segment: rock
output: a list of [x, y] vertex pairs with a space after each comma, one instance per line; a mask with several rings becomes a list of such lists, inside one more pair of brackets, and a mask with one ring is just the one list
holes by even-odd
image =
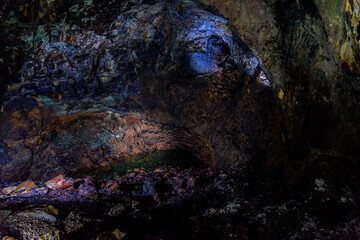
[[119, 189], [120, 187], [117, 182], [113, 180], [109, 180], [106, 184], [105, 187], [112, 191], [113, 192]]
[[1, 240], [17, 240], [15, 238], [7, 236], [5, 236], [1, 238], [3, 239]]
[[57, 210], [49, 205], [43, 205], [37, 207], [28, 209], [20, 212], [15, 213], [9, 216], [4, 223], [5, 226], [11, 230], [9, 231], [16, 232], [23, 239], [27, 240], [34, 239], [60, 240], [63, 233], [54, 226], [56, 224], [57, 218], [56, 214]]
[[104, 232], [100, 234], [97, 238], [97, 240], [122, 240], [126, 235], [127, 234], [122, 232], [118, 229], [116, 229], [112, 232]]
[[39, 237], [39, 239], [50, 240], [59, 240], [63, 239], [63, 233], [59, 230], [54, 227], [51, 230], [44, 234]]
[[119, 203], [120, 204], [117, 204], [110, 209], [108, 213], [109, 216], [120, 216], [124, 214], [125, 210], [125, 206], [123, 204]]
[[0, 225], [5, 221], [7, 217], [11, 214], [11, 210], [7, 210], [1, 209], [0, 212]]
[[58, 210], [52, 206], [50, 205], [44, 205], [46, 206], [41, 206], [33, 208], [31, 208], [15, 214], [14, 216], [19, 217], [31, 218], [35, 219], [38, 218], [44, 220], [48, 222], [55, 223], [57, 220]]
[[37, 187], [35, 183], [33, 181], [29, 180], [28, 180], [24, 182], [23, 182], [18, 185], [14, 191], [14, 193], [19, 194], [27, 193], [31, 191], [32, 190]]
[[187, 189], [193, 189], [195, 187], [196, 183], [196, 179], [193, 177], [189, 177], [187, 180], [187, 184], [186, 182], [187, 185]]
[[43, 195], [47, 194], [49, 191], [50, 190], [46, 187], [38, 187], [40, 188], [36, 188], [32, 190], [32, 192]]
[[[5, 180], [30, 177], [36, 180], [48, 180], [47, 176], [72, 173], [108, 163], [107, 160], [138, 153], [148, 153], [157, 150], [188, 149], [205, 162], [215, 167], [235, 168], [251, 159], [254, 154], [261, 150], [263, 123], [273, 98], [267, 78], [256, 57], [237, 35], [230, 30], [227, 20], [216, 12], [194, 1], [127, 1], [104, 2], [99, 5], [88, 5], [82, 14], [71, 19], [63, 16], [80, 6], [76, 3], [67, 0], [51, 12], [55, 15], [43, 22], [35, 17], [23, 22], [16, 28], [17, 34], [4, 34], [5, 47], [14, 44], [15, 49], [24, 49], [18, 60], [11, 56], [18, 63], [13, 69], [14, 75], [5, 92], [0, 94], [4, 110], [1, 114], [0, 144], [6, 145], [6, 162], [2, 169], [0, 177]], [[10, 29], [19, 22], [2, 20], [1, 29]], [[24, 16], [19, 7], [7, 8], [0, 13], [9, 11]], [[36, 9], [41, 0], [34, 0], [23, 8]], [[45, 34], [43, 29], [52, 29], [52, 34]], [[7, 170], [16, 168], [17, 175]], [[90, 17], [92, 22], [91, 27], [86, 23]], [[137, 12], [136, 16], [127, 11]], [[123, 9], [115, 13], [113, 9]], [[251, 142], [246, 138], [251, 135]]]
[[94, 187], [90, 185], [84, 186], [86, 185], [80, 185], [78, 189], [78, 191], [79, 195], [90, 199], [97, 200], [98, 198], [98, 194], [95, 188], [96, 187]]
[[115, 236], [117, 240], [122, 240], [126, 235], [126, 233], [122, 232], [118, 229], [115, 229], [113, 232], [113, 233]]
[[70, 178], [64, 178], [63, 175], [58, 175], [58, 176], [46, 182], [45, 183], [46, 186], [51, 189], [56, 190], [60, 190], [72, 187], [74, 183], [74, 179]]
[[64, 221], [65, 226], [65, 230], [67, 234], [77, 231], [82, 228], [88, 223], [92, 220], [84, 215], [84, 213], [77, 211], [71, 211]]
[[3, 193], [1, 194], [8, 195], [15, 191], [16, 187], [17, 186], [8, 186], [10, 187], [3, 188], [1, 192]]

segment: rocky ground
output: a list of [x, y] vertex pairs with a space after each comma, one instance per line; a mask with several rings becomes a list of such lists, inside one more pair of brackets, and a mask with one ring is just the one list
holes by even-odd
[[305, 187], [290, 186], [271, 180], [271, 175], [267, 178], [238, 172], [216, 172], [209, 168], [203, 169], [180, 169], [166, 166], [156, 170], [136, 169], [129, 171], [123, 176], [108, 180], [94, 181], [92, 177], [81, 179], [67, 178], [60, 175], [38, 186], [29, 180], [18, 185], [2, 189], [0, 208], [0, 235], [5, 239], [359, 239], [360, 233], [359, 203], [356, 189], [351, 186], [337, 186], [326, 178], [311, 178]]

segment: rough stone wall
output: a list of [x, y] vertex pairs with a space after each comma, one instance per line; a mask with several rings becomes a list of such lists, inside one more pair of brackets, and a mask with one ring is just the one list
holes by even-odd
[[245, 43], [257, 52], [260, 57], [270, 79], [272, 88], [280, 107], [278, 120], [281, 126], [282, 141], [288, 150], [290, 165], [296, 166], [296, 158], [300, 162], [305, 158], [315, 152], [327, 155], [342, 156], [358, 159], [359, 153], [356, 146], [359, 142], [359, 92], [358, 29], [359, 1], [335, 1], [331, 0], [321, 1], [290, 0], [284, 1], [269, 0], [241, 1], [214, 1], [210, 0], [205, 2], [215, 6], [223, 15], [227, 17], [238, 31]]
[[[59, 173], [69, 173], [94, 161], [100, 163], [105, 159], [134, 153], [165, 149], [179, 148], [189, 150], [213, 167], [228, 169], [238, 169], [253, 159], [263, 159], [265, 142], [264, 133], [268, 116], [275, 104], [266, 75], [259, 64], [259, 60], [228, 26], [228, 21], [206, 6], [187, 0], [174, 2], [164, 1], [136, 1], [106, 2], [99, 1], [55, 2], [56, 7], [41, 11], [35, 7], [43, 1], [20, 2], [16, 8], [12, 3], [2, 12], [8, 15], [2, 26], [7, 33], [5, 37], [6, 47], [21, 49], [23, 53], [17, 53], [20, 68], [13, 67], [13, 79], [7, 79], [5, 92], [1, 96], [2, 104], [1, 147], [3, 156], [1, 177], [9, 182], [29, 177], [42, 178], [50, 172]], [[145, 126], [120, 126], [125, 133], [118, 133], [119, 123], [124, 116], [135, 114], [142, 116]], [[152, 129], [153, 134], [146, 137], [143, 132]], [[135, 135], [134, 141], [126, 138]]]
[[[138, 4], [154, 4], [154, 1], [124, 1], [107, 9], [107, 18], [117, 18], [116, 8], [129, 13], [119, 20], [128, 31], [121, 49], [109, 50], [114, 47], [101, 30], [108, 27], [101, 17], [104, 4], [98, 1], [26, 1], [18, 0], [11, 3], [5, 0], [1, 8], [1, 34], [0, 43], [0, 63], [2, 92], [30, 95], [28, 81], [32, 81], [31, 69], [38, 69], [35, 80], [58, 76], [51, 63], [62, 65], [60, 70], [73, 69], [64, 75], [66, 79], [64, 86], [57, 82], [37, 88], [34, 93], [49, 96], [57, 101], [83, 94], [101, 95], [112, 90], [122, 92], [122, 97], [116, 101], [120, 108], [139, 111], [139, 103], [157, 123], [185, 128], [187, 133], [192, 132], [184, 141], [187, 147], [206, 149], [204, 156], [220, 159], [219, 166], [227, 168], [236, 167], [252, 158], [255, 142], [264, 150], [257, 158], [260, 163], [269, 166], [283, 165], [290, 175], [298, 170], [305, 160], [315, 155], [343, 157], [357, 161], [360, 154], [359, 107], [359, 45], [358, 33], [359, 17], [359, 2], [347, 0], [240, 0], [201, 0], [220, 11], [234, 27], [220, 34], [220, 39], [207, 36], [209, 29], [197, 31], [213, 41], [211, 52], [217, 55], [214, 59], [197, 62], [193, 56], [201, 56], [203, 60], [204, 42], [196, 42], [186, 50], [197, 52], [182, 59], [185, 63], [195, 61], [196, 68], [190, 68], [175, 64], [171, 61], [181, 55], [180, 47], [183, 42], [176, 34], [182, 35], [180, 20], [171, 28], [163, 27], [164, 17], [163, 10], [155, 8], [144, 9], [139, 16], [143, 25], [134, 20], [131, 9]], [[238, 77], [244, 73], [231, 70], [228, 54], [234, 63], [237, 50], [230, 46], [238, 45], [226, 39], [231, 29], [253, 52], [248, 54], [248, 48], [240, 44], [241, 53], [246, 53], [241, 68], [247, 68], [251, 65], [250, 56], [256, 56], [260, 62], [255, 75]], [[171, 81], [180, 78], [176, 69], [190, 77], [197, 74], [210, 74], [204, 78], [193, 78], [199, 82]], [[251, 79], [268, 79], [271, 84], [271, 90], [257, 86]], [[70, 88], [66, 85], [71, 77], [71, 85], [79, 79], [87, 79], [83, 87]], [[179, 3], [171, 14], [180, 15], [185, 12], [188, 5]], [[128, 55], [126, 40], [138, 49], [143, 46], [150, 51], [134, 51]], [[137, 71], [146, 63], [156, 72], [160, 69], [164, 72], [152, 75], [151, 71]], [[214, 21], [217, 29], [225, 29], [226, 21], [220, 17]], [[6, 151], [1, 151], [2, 163], [8, 163]], [[91, 55], [87, 63], [81, 54], [85, 52]], [[49, 44], [56, 42], [67, 43], [58, 45], [49, 49]], [[26, 55], [35, 59], [30, 61], [21, 57]], [[86, 41], [97, 43], [87, 48]], [[156, 60], [151, 54], [161, 52]], [[52, 71], [42, 73], [39, 69], [49, 69]], [[123, 103], [129, 96], [133, 102]], [[235, 79], [241, 79], [242, 84], [238, 85]], [[208, 20], [199, 16], [199, 22]], [[114, 22], [115, 29], [122, 24]], [[147, 17], [151, 12], [157, 17]], [[27, 30], [19, 32], [25, 25]], [[68, 8], [68, 12], [58, 11]], [[83, 75], [78, 76], [79, 68]], [[31, 155], [27, 149], [24, 154]], [[137, 81], [140, 75], [143, 81]], [[73, 39], [68, 36], [79, 36]], [[2, 104], [3, 112], [6, 104]], [[142, 95], [136, 95], [142, 90]]]

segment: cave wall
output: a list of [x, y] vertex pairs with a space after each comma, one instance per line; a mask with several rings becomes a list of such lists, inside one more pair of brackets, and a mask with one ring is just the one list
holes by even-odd
[[312, 154], [322, 154], [336, 156], [340, 155], [357, 159], [360, 153], [356, 147], [359, 143], [359, 82], [358, 33], [359, 1], [334, 1], [330, 0], [322, 1], [281, 1], [271, 0], [239, 1], [227, 1], [221, 2], [209, 0], [205, 2], [215, 6], [221, 13], [225, 15], [239, 32], [244, 42], [250, 46], [260, 57], [270, 79], [272, 88], [280, 107], [279, 122], [281, 130], [282, 140], [286, 147], [293, 166], [298, 162], [302, 163], [304, 158]]
[[[211, 86], [188, 85], [188, 90], [181, 95], [182, 83], [178, 84], [167, 80], [165, 86], [174, 86], [172, 91], [160, 91], [163, 98], [158, 98], [153, 93], [161, 88], [163, 82], [158, 82], [156, 77], [139, 84], [135, 82], [133, 65], [139, 63], [131, 59], [122, 62], [125, 79], [120, 87], [111, 80], [118, 78], [117, 63], [106, 54], [100, 60], [96, 58], [96, 52], [107, 48], [91, 49], [89, 54], [95, 57], [87, 62], [88, 66], [96, 66], [101, 70], [100, 80], [89, 81], [81, 94], [93, 93], [97, 96], [105, 93], [96, 91], [100, 87], [122, 91], [126, 88], [126, 97], [101, 99], [100, 104], [95, 101], [82, 102], [80, 107], [58, 105], [46, 98], [41, 98], [35, 113], [30, 109], [24, 118], [30, 119], [35, 129], [34, 133], [20, 131], [32, 125], [15, 130], [2, 119], [2, 127], [16, 139], [30, 139], [17, 150], [15, 142], [12, 149], [0, 152], [2, 171], [7, 173], [13, 164], [7, 165], [15, 159], [16, 165], [33, 168], [33, 175], [26, 173], [22, 178], [32, 176], [37, 177], [42, 175], [35, 170], [44, 167], [44, 159], [51, 165], [53, 161], [50, 156], [64, 153], [54, 151], [47, 154], [46, 145], [37, 157], [38, 166], [34, 165], [34, 150], [39, 143], [51, 135], [52, 127], [39, 131], [44, 123], [53, 126], [59, 121], [58, 116], [39, 121], [38, 116], [46, 107], [51, 106], [45, 116], [53, 116], [53, 111], [67, 112], [86, 108], [101, 109], [115, 108], [129, 111], [145, 109], [146, 115], [135, 116], [146, 125], [146, 116], [152, 118], [149, 123], [154, 124], [165, 140], [159, 148], [182, 147], [196, 150], [197, 154], [214, 166], [237, 169], [241, 164], [253, 161], [265, 168], [280, 167], [288, 176], [298, 172], [306, 161], [317, 156], [342, 157], [356, 162], [359, 156], [359, 65], [360, 61], [358, 29], [359, 1], [312, 0], [243, 0], [224, 1], [202, 0], [228, 19], [233, 32], [237, 32], [240, 39], [251, 51], [250, 55], [257, 57], [263, 76], [270, 81], [271, 91], [263, 94], [261, 87], [248, 85], [239, 89], [235, 83], [236, 73], [225, 72], [222, 76], [212, 73], [213, 78], [221, 79], [218, 85], [225, 84], [224, 80], [229, 79], [231, 88], [226, 90]], [[64, 41], [71, 45], [86, 49], [86, 40], [81, 40], [81, 34], [93, 44], [99, 35], [97, 31], [85, 31], [68, 24], [77, 21], [83, 26], [91, 28], [102, 15], [101, 11], [107, 11], [107, 18], [116, 18], [116, 8], [105, 9], [99, 1], [12, 1], [5, 0], [1, 6], [0, 71], [1, 94], [6, 97], [6, 91], [27, 95], [25, 83], [32, 66], [24, 67], [29, 52], [35, 56], [34, 49], [46, 49], [45, 53], [54, 50], [45, 48], [50, 42]], [[3, 119], [22, 118], [11, 113], [14, 109], [6, 105], [3, 97], [1, 106]], [[181, 109], [176, 108], [177, 103], [184, 101], [190, 93], [196, 95], [200, 89], [206, 93], [190, 101]], [[137, 4], [152, 4], [153, 1], [124, 1], [119, 8], [128, 9]], [[61, 101], [74, 94], [68, 88], [64, 87], [61, 94], [57, 93], [51, 97]], [[91, 157], [83, 153], [78, 161], [83, 161], [85, 165], [97, 157], [100, 153], [96, 150]], [[139, 147], [143, 151], [152, 151], [155, 138]], [[151, 35], [151, 31], [134, 23], [130, 28], [142, 27], [139, 31]], [[175, 135], [168, 128], [175, 125], [186, 130], [175, 130], [177, 137], [168, 137]], [[95, 126], [102, 117], [95, 116], [87, 117]], [[169, 74], [173, 69], [165, 64], [168, 59], [164, 58], [162, 66]], [[141, 89], [150, 90], [141, 97], [135, 96]], [[152, 24], [159, 29], [160, 19], [152, 19]], [[228, 105], [227, 96], [233, 96], [234, 88], [238, 92]], [[70, 120], [75, 125], [84, 117], [75, 117]], [[72, 39], [65, 36], [68, 31], [79, 37]], [[132, 94], [132, 102], [124, 103], [123, 99]], [[185, 5], [178, 4], [176, 12], [182, 12]], [[83, 65], [88, 75], [92, 77], [92, 70]], [[249, 104], [257, 110], [238, 110], [247, 108]], [[242, 155], [246, 150], [260, 153]], [[145, 51], [139, 53], [145, 60], [148, 56]], [[64, 139], [56, 134], [51, 141]], [[218, 105], [228, 110], [214, 111]], [[246, 124], [250, 126], [251, 131], [242, 130]], [[43, 94], [49, 94], [47, 88], [41, 88]], [[138, 151], [127, 150], [120, 153], [133, 153]], [[58, 158], [57, 162], [62, 172], [61, 162]], [[14, 157], [9, 156], [8, 151], [13, 151]], [[215, 120], [217, 129], [211, 127]], [[69, 74], [76, 78], [76, 71]], [[141, 37], [133, 35], [137, 42]], [[62, 51], [70, 51], [66, 45]], [[123, 53], [117, 52], [119, 60]], [[257, 95], [245, 94], [254, 91]], [[63, 163], [69, 157], [63, 156]], [[215, 117], [205, 117], [210, 113]], [[230, 120], [220, 120], [228, 116]], [[75, 147], [72, 152], [79, 153]], [[61, 65], [64, 59], [58, 59]], [[145, 70], [143, 76], [149, 76]], [[158, 42], [159, 47], [165, 42]], [[190, 111], [193, 118], [188, 118]], [[256, 78], [260, 79], [259, 71]], [[178, 93], [177, 99], [172, 98]], [[106, 142], [102, 137], [99, 141]], [[199, 104], [203, 99], [205, 104]], [[203, 115], [204, 119], [196, 116]], [[252, 159], [257, 154], [256, 160]]]

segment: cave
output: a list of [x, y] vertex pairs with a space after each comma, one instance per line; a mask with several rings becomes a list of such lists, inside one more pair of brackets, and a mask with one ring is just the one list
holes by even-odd
[[91, 239], [98, 240], [163, 239], [360, 239], [360, 51], [360, 0], [48, 0], [0, 0], [0, 240], [52, 239], [56, 240]]

